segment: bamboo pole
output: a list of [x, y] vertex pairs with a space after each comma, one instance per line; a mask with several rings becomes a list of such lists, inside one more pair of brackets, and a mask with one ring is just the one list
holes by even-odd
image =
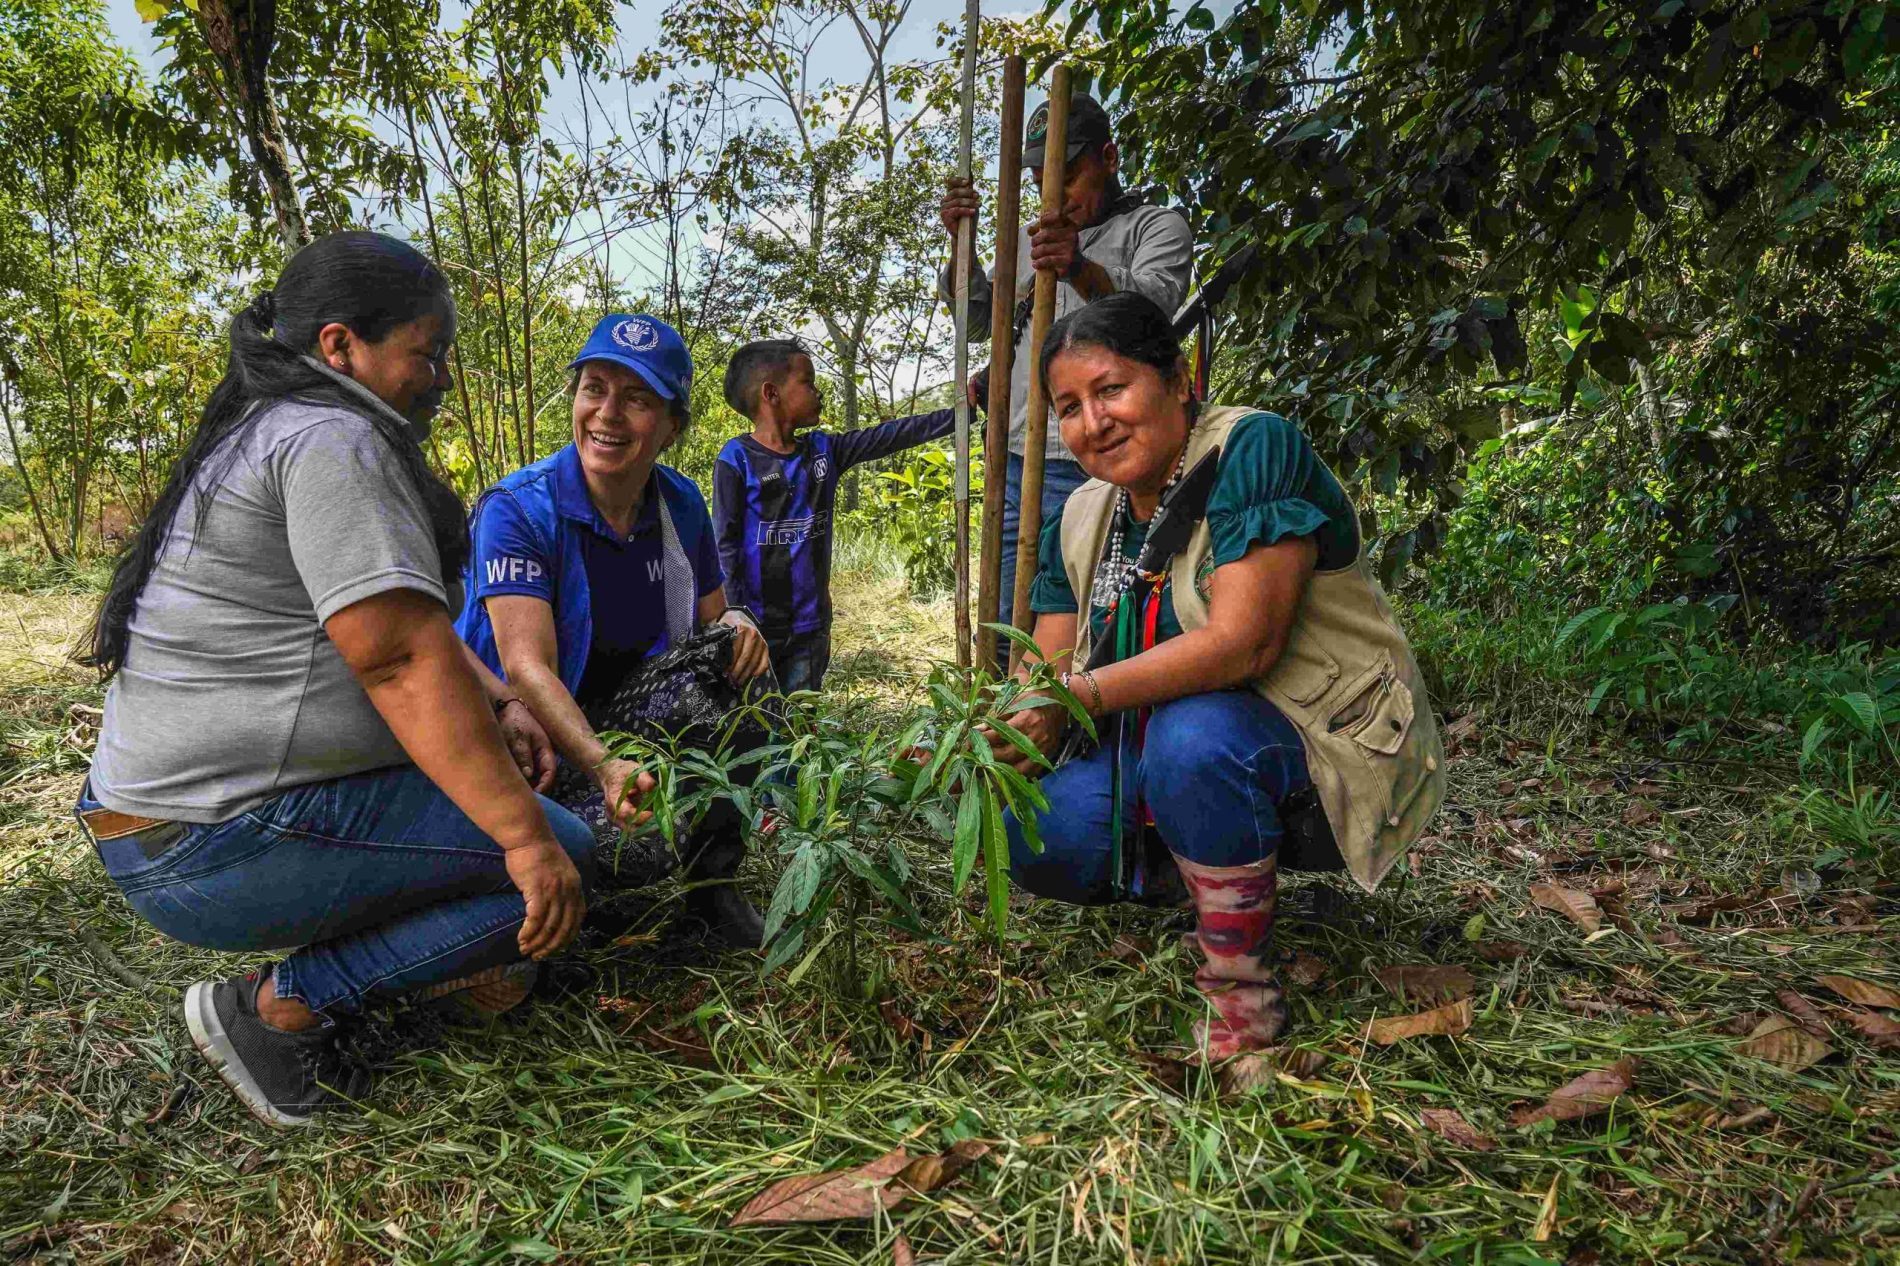
[[[1053, 319], [1058, 278], [1052, 270], [1036, 271], [1029, 348], [1025, 448], [1013, 594], [1011, 611], [1014, 627], [1033, 632], [1034, 619], [1028, 600], [1037, 570], [1037, 550], [1042, 522], [1041, 503], [1046, 447], [1048, 403], [1037, 368]], [[1057, 64], [1052, 74], [1044, 153], [1041, 214], [1063, 211], [1067, 158], [1067, 128], [1071, 91], [1071, 70], [1064, 64]], [[1021, 648], [1012, 648], [1011, 669], [1020, 661]]]
[[[992, 279], [991, 334], [985, 448], [985, 481], [978, 617], [980, 624], [995, 624], [1000, 614], [1002, 526], [1007, 477], [1014, 349], [1013, 329], [1020, 227], [1020, 204], [1025, 85], [1025, 58], [1011, 54], [1004, 61], [998, 177], [996, 241]], [[977, 663], [988, 668], [995, 663], [998, 636], [994, 629], [979, 629]]]
[[[961, 669], [971, 667], [970, 534], [971, 407], [965, 385], [969, 374], [969, 276], [974, 260], [975, 216], [960, 221], [955, 244], [954, 278], [955, 442], [955, 614], [957, 661]], [[966, 0], [958, 169], [960, 179], [971, 180], [976, 63], [980, 16], [979, 0]]]

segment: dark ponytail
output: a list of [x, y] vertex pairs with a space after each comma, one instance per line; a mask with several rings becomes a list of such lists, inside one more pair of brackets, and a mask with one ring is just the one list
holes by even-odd
[[[420, 251], [394, 238], [365, 230], [330, 234], [300, 249], [286, 265], [274, 289], [262, 292], [230, 322], [227, 370], [207, 401], [198, 426], [136, 536], [119, 559], [81, 659], [109, 678], [124, 664], [130, 621], [141, 593], [193, 487], [213, 488], [239, 453], [233, 438], [244, 432], [270, 402], [290, 397], [333, 404], [365, 417], [389, 445], [398, 463], [420, 492], [428, 513], [446, 587], [454, 587], [469, 551], [461, 499], [428, 466], [415, 435], [387, 411], [375, 409], [305, 358], [316, 351], [317, 333], [326, 325], [339, 322], [364, 341], [378, 342], [396, 328], [438, 312], [452, 318], [454, 306], [446, 275]], [[198, 497], [194, 533], [201, 528], [212, 498]], [[216, 453], [222, 464], [201, 480], [200, 472]]]
[[1170, 316], [1154, 301], [1136, 291], [1121, 291], [1098, 299], [1064, 316], [1052, 327], [1043, 347], [1038, 370], [1047, 397], [1050, 367], [1058, 356], [1073, 347], [1099, 347], [1121, 357], [1148, 365], [1170, 382], [1186, 371], [1182, 342], [1175, 334]]

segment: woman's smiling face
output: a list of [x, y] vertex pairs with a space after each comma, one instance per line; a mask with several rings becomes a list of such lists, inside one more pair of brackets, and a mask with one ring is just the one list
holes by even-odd
[[588, 361], [581, 366], [572, 404], [573, 438], [584, 469], [590, 476], [611, 481], [644, 474], [679, 432], [669, 404], [634, 371], [610, 361]]
[[1063, 439], [1088, 475], [1140, 494], [1159, 492], [1171, 475], [1189, 430], [1187, 376], [1182, 370], [1167, 378], [1150, 365], [1121, 356], [1101, 346], [1082, 344], [1062, 350], [1048, 367], [1048, 387]]

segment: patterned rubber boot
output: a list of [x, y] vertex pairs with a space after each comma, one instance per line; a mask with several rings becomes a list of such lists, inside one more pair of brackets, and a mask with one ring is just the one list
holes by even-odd
[[1176, 854], [1175, 859], [1192, 899], [1199, 921], [1194, 937], [1205, 959], [1195, 974], [1195, 984], [1213, 1006], [1215, 1016], [1196, 1025], [1197, 1044], [1210, 1062], [1272, 1046], [1287, 1024], [1287, 1005], [1273, 968], [1272, 936], [1277, 896], [1277, 865], [1274, 856], [1248, 865], [1220, 867], [1197, 864]]

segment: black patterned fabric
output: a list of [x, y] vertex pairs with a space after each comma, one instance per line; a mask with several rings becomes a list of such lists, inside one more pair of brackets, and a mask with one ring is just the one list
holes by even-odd
[[[757, 717], [733, 717], [733, 712], [749, 700], [764, 699], [779, 693], [770, 671], [742, 691], [728, 680], [735, 629], [719, 623], [708, 627], [675, 648], [637, 665], [612, 689], [578, 701], [596, 734], [629, 733], [657, 741], [675, 737], [682, 748], [750, 752], [769, 742], [769, 731]], [[744, 824], [723, 805], [681, 840], [677, 853], [657, 831], [627, 838], [610, 816], [603, 794], [585, 770], [563, 761], [549, 796], [581, 817], [596, 834], [601, 882], [611, 888], [640, 888], [664, 879], [680, 866], [681, 853], [690, 858], [712, 837], [743, 836]]]

